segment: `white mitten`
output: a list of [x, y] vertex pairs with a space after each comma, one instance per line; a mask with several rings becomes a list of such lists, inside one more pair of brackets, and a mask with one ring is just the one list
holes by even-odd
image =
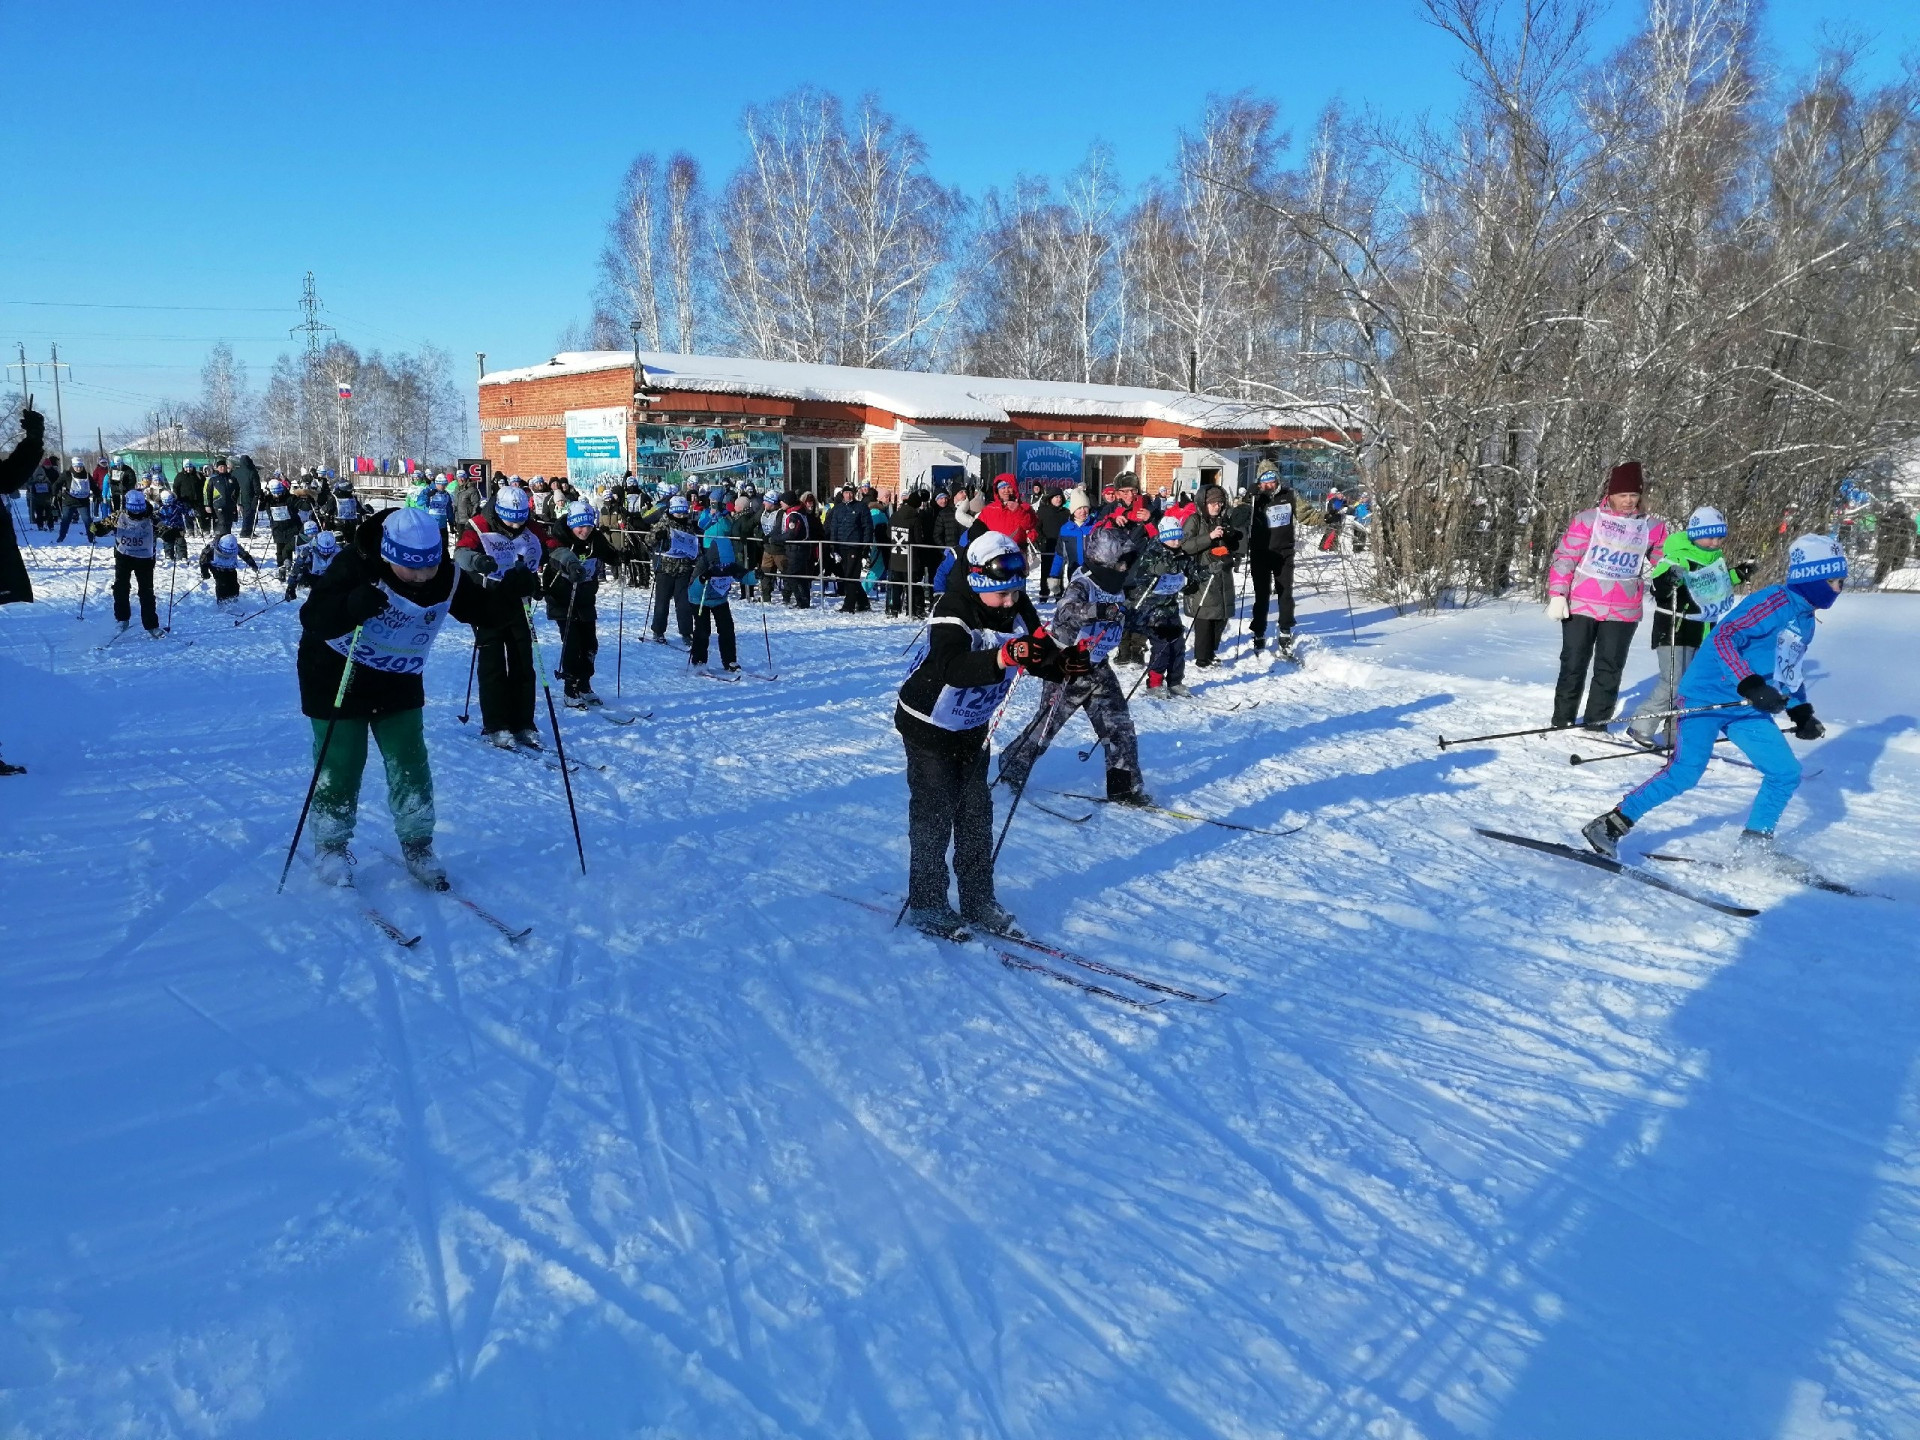
[[1568, 598], [1564, 595], [1556, 594], [1549, 597], [1547, 604], [1547, 615], [1550, 620], [1558, 622], [1567, 620], [1570, 614]]

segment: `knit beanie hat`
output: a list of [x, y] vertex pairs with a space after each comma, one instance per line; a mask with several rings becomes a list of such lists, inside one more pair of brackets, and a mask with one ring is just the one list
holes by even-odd
[[573, 500], [567, 507], [565, 514], [565, 523], [570, 528], [593, 525], [597, 519], [597, 514], [592, 505], [583, 499]]
[[443, 559], [443, 543], [441, 527], [427, 511], [416, 508], [403, 508], [390, 513], [383, 522], [380, 546], [381, 557], [393, 566], [422, 569], [438, 566]]
[[1789, 550], [1787, 580], [1789, 585], [1804, 581], [1845, 579], [1848, 572], [1847, 560], [1840, 548], [1830, 537], [1809, 533], [1795, 540]]
[[526, 491], [511, 485], [497, 491], [494, 498], [494, 510], [499, 519], [505, 523], [515, 525], [524, 524], [531, 514], [531, 501]]
[[1645, 488], [1641, 464], [1637, 461], [1627, 461], [1614, 466], [1609, 475], [1603, 493], [1603, 499], [1622, 493], [1644, 494]]
[[1168, 515], [1159, 522], [1157, 529], [1158, 538], [1162, 540], [1177, 540], [1183, 537], [1184, 529], [1184, 521], [1174, 516]]
[[1728, 526], [1723, 513], [1714, 507], [1703, 505], [1696, 508], [1689, 517], [1686, 526], [1686, 532], [1689, 538], [1697, 542], [1709, 538], [1724, 538], [1728, 533]]
[[333, 532], [327, 531], [319, 534], [313, 542], [315, 553], [326, 556], [334, 556], [338, 551], [338, 542]]

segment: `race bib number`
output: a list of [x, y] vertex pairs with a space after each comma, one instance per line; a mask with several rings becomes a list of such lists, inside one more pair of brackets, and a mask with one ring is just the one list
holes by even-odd
[[724, 602], [729, 595], [734, 582], [734, 577], [727, 575], [715, 575], [705, 580], [705, 591], [707, 599], [714, 602]]
[[506, 571], [518, 563], [529, 570], [537, 570], [543, 558], [543, 550], [540, 540], [529, 531], [523, 531], [517, 536], [510, 537], [495, 531], [477, 531], [482, 548], [495, 562], [497, 571]]
[[1646, 517], [1617, 515], [1603, 511], [1595, 521], [1586, 552], [1576, 569], [1577, 574], [1612, 583], [1636, 582], [1642, 573], [1650, 524]]
[[693, 532], [675, 529], [670, 532], [668, 553], [672, 558], [691, 559], [698, 553], [699, 539]]
[[277, 505], [270, 508], [271, 519], [276, 522], [287, 522], [293, 517], [290, 507], [282, 505]]
[[1271, 529], [1282, 528], [1291, 524], [1293, 517], [1293, 508], [1291, 503], [1275, 503], [1265, 507], [1265, 518], [1267, 526]]
[[645, 508], [645, 497], [637, 493], [629, 493], [624, 498], [624, 507], [628, 513], [637, 513]]
[[118, 553], [134, 559], [152, 559], [154, 554], [154, 526], [152, 520], [135, 520], [123, 517], [116, 526], [116, 549]]
[[1716, 558], [1713, 562], [1690, 572], [1685, 579], [1688, 591], [1706, 624], [1710, 626], [1717, 623], [1734, 605], [1733, 582], [1723, 558]]
[[76, 478], [69, 483], [68, 493], [71, 498], [82, 499], [87, 498], [90, 493], [90, 486], [88, 480], [84, 478]]
[[1802, 668], [1808, 642], [1797, 631], [1790, 628], [1780, 631], [1776, 642], [1773, 684], [1781, 693], [1790, 696], [1800, 690], [1804, 682]]
[[336, 506], [338, 518], [342, 520], [357, 520], [359, 516], [359, 505], [356, 497], [338, 497]]
[[1016, 671], [1009, 670], [997, 684], [961, 688], [949, 686], [943, 688], [930, 716], [932, 723], [941, 728], [954, 731], [963, 731], [987, 724], [1010, 688]]
[[[452, 594], [434, 606], [422, 607], [397, 595], [383, 582], [379, 587], [388, 598], [388, 608], [362, 626], [360, 642], [353, 648], [351, 661], [385, 673], [420, 675], [438, 628], [449, 611]], [[327, 643], [337, 654], [348, 655], [351, 634], [330, 639]]]
[[1178, 594], [1183, 590], [1186, 582], [1183, 574], [1179, 572], [1170, 572], [1157, 577], [1151, 593], [1156, 596], [1166, 596]]

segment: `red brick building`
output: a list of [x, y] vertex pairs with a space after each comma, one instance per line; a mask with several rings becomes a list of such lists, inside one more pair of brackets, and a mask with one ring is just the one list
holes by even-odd
[[871, 484], [890, 497], [900, 489], [1011, 472], [1026, 481], [1099, 487], [1132, 470], [1148, 491], [1218, 482], [1233, 487], [1266, 454], [1342, 445], [1348, 438], [1332, 415], [1207, 395], [1147, 388], [931, 374], [718, 357], [606, 351], [562, 353], [545, 364], [489, 373], [478, 382], [482, 452], [499, 474], [572, 474], [578, 483], [633, 469], [648, 478], [675, 472], [828, 492], [842, 483]]

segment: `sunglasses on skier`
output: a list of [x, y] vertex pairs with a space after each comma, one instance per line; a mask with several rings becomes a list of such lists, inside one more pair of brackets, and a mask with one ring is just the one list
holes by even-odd
[[1024, 556], [1018, 552], [1008, 552], [993, 557], [982, 564], [974, 564], [969, 567], [973, 573], [982, 575], [994, 582], [1004, 582], [1023, 578], [1027, 572], [1027, 565]]

